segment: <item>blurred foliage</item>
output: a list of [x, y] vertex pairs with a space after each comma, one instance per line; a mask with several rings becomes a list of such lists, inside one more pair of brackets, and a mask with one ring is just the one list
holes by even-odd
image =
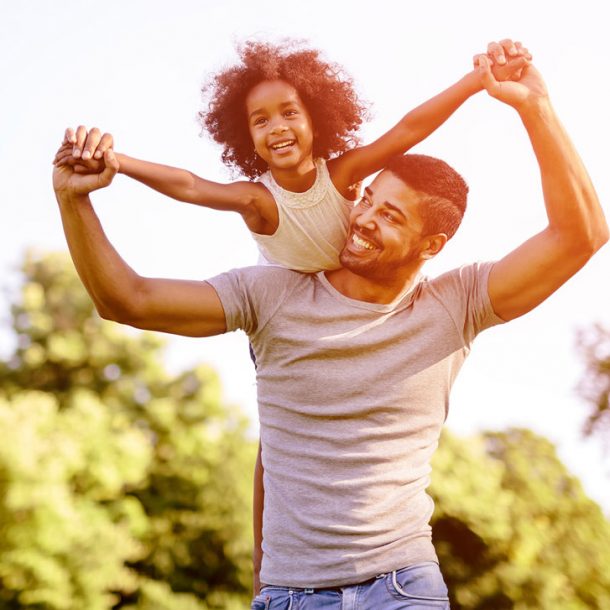
[[610, 602], [610, 524], [597, 504], [585, 495], [578, 480], [570, 475], [556, 455], [554, 446], [547, 440], [525, 429], [511, 429], [505, 432], [485, 433], [473, 439], [458, 439], [445, 432], [433, 462], [433, 481], [430, 491], [437, 505], [432, 524], [434, 541], [444, 575], [452, 597], [452, 610], [608, 610]]
[[610, 430], [610, 330], [598, 324], [596, 324], [585, 331], [579, 332], [577, 342], [585, 364], [585, 371], [579, 386], [579, 392], [590, 405], [590, 413], [587, 419], [584, 430], [585, 435], [590, 435], [594, 433], [598, 433], [607, 440], [607, 434]]
[[[251, 578], [250, 487], [256, 447], [246, 436], [248, 423], [239, 411], [221, 403], [218, 378], [204, 366], [171, 377], [162, 366], [162, 342], [156, 334], [133, 332], [99, 318], [66, 256], [28, 256], [23, 264], [23, 286], [11, 310], [17, 347], [0, 369], [0, 610], [244, 610], [248, 605]], [[437, 505], [433, 520], [434, 540], [451, 594], [453, 610], [607, 610], [610, 606], [610, 525], [597, 505], [585, 496], [577, 480], [567, 473], [549, 442], [527, 430], [510, 430], [462, 440], [446, 433], [435, 456], [431, 492]]]
[[133, 610], [196, 610], [245, 608], [251, 588], [251, 479], [257, 445], [247, 438], [248, 421], [242, 413], [221, 403], [219, 379], [207, 366], [170, 377], [161, 364], [162, 340], [155, 334], [130, 332], [98, 317], [68, 258], [62, 255], [36, 256], [30, 253], [23, 264], [24, 285], [12, 309], [12, 324], [18, 341], [15, 351], [0, 369], [0, 609], [99, 610], [118, 608]]

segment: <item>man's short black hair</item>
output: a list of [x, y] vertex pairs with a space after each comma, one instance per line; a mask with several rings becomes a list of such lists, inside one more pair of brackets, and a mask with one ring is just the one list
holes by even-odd
[[466, 209], [468, 187], [461, 175], [445, 162], [431, 156], [416, 154], [394, 156], [386, 166], [386, 170], [390, 171], [411, 188], [423, 194], [424, 200], [420, 208], [420, 213], [424, 222], [424, 232], [428, 234], [445, 233], [448, 239], [454, 235], [461, 222]]

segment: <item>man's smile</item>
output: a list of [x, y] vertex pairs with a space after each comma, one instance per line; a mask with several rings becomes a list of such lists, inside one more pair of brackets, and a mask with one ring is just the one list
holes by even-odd
[[357, 246], [364, 249], [369, 250], [373, 250], [377, 249], [377, 246], [371, 242], [366, 240], [360, 236], [355, 233], [352, 233], [352, 242]]

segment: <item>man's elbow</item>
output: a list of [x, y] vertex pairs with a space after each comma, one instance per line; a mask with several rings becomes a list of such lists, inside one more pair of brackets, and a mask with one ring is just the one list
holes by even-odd
[[95, 301], [95, 306], [98, 313], [102, 319], [132, 326], [136, 326], [136, 321], [139, 316], [134, 304], [121, 301], [112, 301], [107, 300], [103, 301]]
[[603, 219], [600, 224], [582, 233], [580, 233], [572, 239], [563, 241], [564, 245], [572, 258], [579, 260], [581, 265], [586, 264], [596, 253], [600, 249], [609, 241], [610, 236], [607, 225]]
[[591, 257], [608, 242], [610, 238], [610, 234], [608, 226], [604, 217], [602, 216], [596, 224], [589, 229], [585, 239], [583, 239], [583, 249], [586, 249], [586, 253]]
[[610, 231], [607, 223], [605, 219], [606, 218], [602, 218], [597, 230], [595, 246], [595, 252], [607, 243], [610, 239]]
[[98, 314], [102, 319], [123, 324], [129, 324], [129, 317], [124, 310], [105, 304], [96, 303], [96, 309]]

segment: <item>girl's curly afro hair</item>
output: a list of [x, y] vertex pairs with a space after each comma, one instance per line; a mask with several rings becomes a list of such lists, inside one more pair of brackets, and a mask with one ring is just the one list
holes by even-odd
[[355, 92], [352, 79], [336, 64], [324, 61], [317, 50], [300, 48], [297, 42], [288, 41], [279, 45], [257, 42], [248, 42], [237, 48], [241, 62], [214, 75], [201, 89], [208, 107], [198, 113], [203, 127], [223, 148], [222, 159], [225, 164], [251, 179], [258, 177], [268, 169], [266, 163], [255, 153], [249, 130], [246, 112], [246, 97], [253, 87], [266, 80], [284, 80], [297, 90], [311, 117], [314, 131], [313, 156], [328, 159], [354, 147], [358, 142], [356, 132], [366, 116], [367, 109]]

